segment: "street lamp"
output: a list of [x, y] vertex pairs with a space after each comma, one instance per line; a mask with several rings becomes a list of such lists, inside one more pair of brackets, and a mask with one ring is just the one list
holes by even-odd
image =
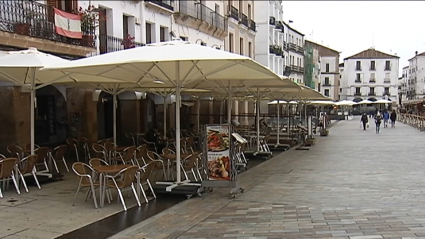
[[216, 44], [215, 44], [210, 47], [214, 48], [218, 50], [221, 50], [221, 46], [219, 46]]
[[200, 41], [200, 45], [205, 46], [208, 44], [201, 39], [197, 39], [195, 42], [195, 44], [199, 43], [197, 42]]

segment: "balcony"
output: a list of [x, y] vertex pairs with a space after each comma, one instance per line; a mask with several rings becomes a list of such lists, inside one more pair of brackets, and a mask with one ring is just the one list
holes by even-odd
[[250, 30], [254, 32], [256, 32], [256, 22], [254, 20], [250, 19], [249, 22], [249, 28], [248, 26], [249, 30]]
[[361, 83], [363, 82], [359, 79], [357, 79], [356, 78], [355, 83]]
[[282, 21], [277, 21], [276, 25], [276, 29], [279, 30], [281, 30], [282, 34], [284, 31], [284, 26]]
[[[6, 37], [10, 39], [2, 39], [2, 41], [7, 42], [9, 46], [21, 47], [36, 47], [40, 50], [63, 52], [71, 52], [75, 55], [86, 55], [94, 50], [95, 44], [95, 36], [94, 32], [86, 33], [83, 39], [76, 39], [63, 36], [56, 33], [54, 21], [54, 11], [53, 7], [33, 1], [14, 0], [12, 1], [0, 1], [0, 7], [1, 11], [0, 16], [0, 31], [5, 33], [0, 37], [4, 38]], [[24, 41], [26, 45], [23, 44]]]
[[275, 26], [276, 24], [276, 22], [275, 17], [271, 16], [269, 20], [269, 24]]
[[238, 21], [239, 21], [239, 12], [237, 8], [233, 6], [230, 6], [230, 18], [232, 18]]
[[297, 52], [301, 54], [304, 54], [304, 48], [300, 46], [297, 46], [296, 49]]
[[173, 10], [174, 12], [174, 7], [173, 7], [171, 2], [173, 1], [170, 0], [143, 0], [149, 4], [154, 4], [161, 7], [166, 9], [172, 12]]
[[283, 49], [287, 51], [288, 49], [288, 43], [284, 42], [283, 43]]
[[288, 49], [294, 52], [297, 52], [297, 48], [296, 44], [292, 43], [288, 43]]
[[289, 66], [285, 66], [283, 74], [283, 76], [289, 76], [291, 73], [291, 67]]
[[383, 70], [387, 71], [391, 71], [391, 67], [387, 67], [389, 66], [385, 67], [385, 69]]
[[291, 66], [291, 71], [299, 73], [304, 73], [304, 68], [299, 66], [291, 65], [290, 68]]
[[391, 81], [391, 79], [389, 78], [384, 78], [384, 83], [390, 83]]
[[130, 44], [125, 44], [124, 39], [106, 35], [99, 35], [99, 46], [100, 54], [119, 51], [128, 48], [138, 47], [145, 46], [145, 44], [144, 43], [132, 42], [132, 47], [126, 46]]
[[361, 71], [362, 70], [360, 66], [357, 66], [355, 70], [357, 71]]
[[[202, 32], [218, 38], [223, 39], [228, 36], [228, 20], [220, 14], [209, 8], [205, 5], [201, 3], [197, 2], [187, 1], [178, 1], [175, 6], [174, 16], [176, 23], [185, 26], [198, 29]], [[238, 11], [234, 8], [236, 11], [236, 18], [238, 21]]]
[[369, 96], [375, 96], [377, 95], [373, 92], [369, 92], [368, 95]]
[[331, 85], [328, 81], [328, 83], [324, 82], [326, 83], [322, 84], [323, 87], [331, 87]]
[[241, 24], [247, 27], [247, 28], [249, 27], [249, 23], [248, 18], [245, 14], [241, 13], [240, 12], [239, 23], [240, 24]]
[[371, 66], [369, 70], [372, 71], [376, 71], [376, 70], [375, 66]]
[[361, 96], [361, 92], [356, 92], [355, 91], [354, 96]]
[[390, 92], [386, 91], [388, 92], [384, 92], [383, 95], [383, 96], [387, 96], [385, 95], [390, 96], [391, 95]]
[[283, 51], [281, 46], [275, 45], [270, 45], [269, 48], [269, 52], [272, 54], [274, 54], [278, 56], [283, 56]]
[[369, 81], [369, 83], [376, 83], [376, 80], [373, 78], [372, 77]]

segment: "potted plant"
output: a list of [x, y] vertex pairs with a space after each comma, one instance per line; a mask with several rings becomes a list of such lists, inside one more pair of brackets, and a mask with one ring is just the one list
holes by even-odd
[[127, 34], [127, 36], [122, 40], [121, 45], [123, 45], [125, 50], [126, 49], [135, 48], [135, 47], [134, 41], [135, 37], [132, 37], [131, 34]]
[[94, 5], [90, 5], [87, 9], [83, 9], [81, 6], [76, 13], [80, 16], [81, 20], [81, 30], [82, 34], [81, 45], [83, 46], [94, 47], [94, 37], [96, 29], [98, 26], [100, 21], [102, 21], [106, 20], [105, 16], [99, 12], [94, 11], [95, 8]]

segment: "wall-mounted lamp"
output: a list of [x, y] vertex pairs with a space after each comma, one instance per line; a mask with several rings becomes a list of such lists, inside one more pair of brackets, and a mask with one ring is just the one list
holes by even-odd
[[175, 39], [176, 35], [173, 30], [172, 32], [171, 30], [170, 35], [173, 39], [174, 37]]
[[208, 44], [201, 39], [197, 39], [195, 42], [195, 44], [199, 43], [197, 42], [200, 41], [200, 45], [205, 46]]
[[214, 48], [218, 50], [221, 50], [221, 46], [219, 46], [216, 44], [215, 44], [210, 47]]

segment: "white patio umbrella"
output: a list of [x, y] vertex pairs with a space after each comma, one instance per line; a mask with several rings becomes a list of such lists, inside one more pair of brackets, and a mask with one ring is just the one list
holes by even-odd
[[60, 63], [65, 64], [71, 61], [62, 58], [41, 52], [34, 48], [29, 48], [31, 49], [20, 51], [14, 51], [6, 52], [0, 56], [0, 77], [4, 79], [29, 89], [31, 93], [31, 110], [30, 115], [31, 133], [31, 154], [34, 154], [34, 113], [35, 91], [41, 88], [56, 82], [81, 82], [90, 81], [94, 82], [99, 81], [120, 82], [117, 80], [107, 79], [97, 76], [88, 76], [76, 74], [68, 74], [60, 71], [54, 72], [40, 71], [41, 68], [51, 65]]
[[357, 104], [359, 104], [353, 101], [343, 100], [341, 101], [335, 102], [335, 105], [340, 106], [352, 106]]
[[363, 100], [357, 103], [358, 104], [372, 104], [375, 102], [373, 101], [367, 100]]
[[[280, 80], [279, 76], [260, 64], [248, 57], [182, 41], [172, 41], [148, 45], [148, 46], [129, 49], [124, 50], [73, 61], [66, 64], [61, 64], [42, 69], [48, 71], [59, 71], [99, 76], [105, 76], [111, 79], [141, 83], [147, 78], [153, 78], [158, 82], [168, 83], [176, 88], [176, 159], [177, 165], [180, 165], [180, 112], [179, 108], [181, 100], [180, 95], [182, 87], [202, 89], [204, 87], [196, 87], [198, 83], [203, 83], [207, 82], [211, 85], [223, 84], [232, 87], [235, 81], [239, 85], [241, 81], [246, 82], [250, 81], [257, 82], [262, 82], [270, 80]], [[177, 167], [177, 183], [167, 187], [168, 191], [181, 184], [181, 168]]]
[[335, 103], [335, 102], [331, 100], [327, 101], [323, 100], [312, 100], [314, 101], [307, 102], [307, 104], [312, 105], [334, 105]]
[[380, 99], [372, 103], [379, 104], [391, 104], [392, 102], [392, 101], [385, 99]]

